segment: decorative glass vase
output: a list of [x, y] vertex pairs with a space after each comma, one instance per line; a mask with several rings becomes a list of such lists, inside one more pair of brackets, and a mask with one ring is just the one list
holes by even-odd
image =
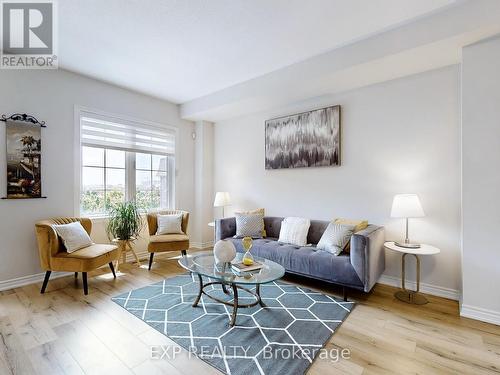
[[251, 253], [250, 252], [250, 248], [251, 250], [253, 244], [252, 242], [252, 238], [250, 237], [245, 237], [242, 239], [242, 243], [244, 250], [245, 248], [245, 253], [242, 260], [243, 264], [249, 266], [253, 264], [254, 263], [254, 259]]

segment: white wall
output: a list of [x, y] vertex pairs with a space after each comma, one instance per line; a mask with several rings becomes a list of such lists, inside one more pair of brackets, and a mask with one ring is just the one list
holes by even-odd
[[[215, 123], [215, 191], [229, 191], [234, 201], [232, 209], [265, 207], [267, 215], [286, 216], [293, 215], [325, 220], [340, 217], [368, 219], [372, 223], [386, 226], [386, 236], [388, 240], [401, 238], [403, 231], [403, 221], [389, 218], [393, 194], [409, 192], [419, 194], [427, 217], [411, 221], [411, 239], [439, 246], [443, 253], [434, 257], [425, 257], [422, 261], [422, 280], [442, 294], [456, 297], [461, 284], [460, 269], [460, 168], [459, 115], [459, 66], [448, 67], [375, 85], [333, 96], [326, 96], [249, 116]], [[337, 168], [308, 168], [292, 170], [264, 170], [264, 120], [274, 117], [335, 104], [342, 105], [342, 166]], [[400, 256], [387, 251], [386, 275], [400, 277]], [[414, 281], [414, 268], [412, 262], [407, 276]]]
[[[136, 93], [62, 70], [52, 71], [10, 71], [0, 70], [0, 114], [29, 113], [46, 122], [47, 128], [42, 129], [42, 190], [47, 199], [25, 200], [0, 200], [0, 282], [40, 272], [34, 229], [34, 224], [37, 220], [57, 216], [72, 216], [74, 204], [74, 154], [73, 150], [74, 128], [74, 106], [79, 105], [100, 110], [178, 127], [179, 131], [179, 156], [176, 161], [177, 173], [176, 195], [178, 207], [192, 211], [193, 207], [194, 151], [194, 143], [191, 137], [194, 124], [179, 118], [177, 105]], [[0, 196], [5, 196], [6, 192], [5, 169], [6, 171], [5, 148], [5, 127], [0, 122]], [[96, 226], [96, 239], [104, 239], [102, 224]]]
[[500, 243], [498, 235], [500, 226], [500, 175], [499, 171], [500, 157], [500, 36], [464, 48], [463, 53], [462, 86], [462, 108], [463, 114], [462, 125], [463, 209], [463, 296], [461, 310], [462, 315], [500, 324]]

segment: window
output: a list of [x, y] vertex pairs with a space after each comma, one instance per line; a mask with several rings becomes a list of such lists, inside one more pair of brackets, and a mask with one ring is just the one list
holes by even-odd
[[175, 131], [168, 128], [153, 127], [149, 125], [100, 116], [81, 111], [80, 115], [81, 175], [80, 206], [80, 214], [88, 216], [104, 216], [116, 203], [135, 200], [142, 211], [164, 208], [174, 208], [175, 148]]
[[125, 162], [126, 152], [124, 151], [84, 146], [82, 148], [82, 183], [81, 206], [81, 213], [88, 215], [104, 215], [114, 204], [125, 201], [126, 185], [126, 173]]

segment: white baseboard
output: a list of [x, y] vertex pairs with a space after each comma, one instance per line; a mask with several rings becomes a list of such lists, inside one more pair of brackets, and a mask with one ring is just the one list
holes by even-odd
[[[42, 282], [44, 279], [45, 273], [37, 273], [39, 274], [30, 275], [4, 281], [0, 281], [0, 291], [2, 291], [16, 288], [31, 284]], [[50, 280], [71, 275], [71, 273], [65, 272], [53, 272], [50, 277]]]
[[208, 248], [213, 247], [213, 241], [201, 242], [192, 242], [191, 240], [190, 245], [190, 247], [198, 249], [204, 249]]
[[[458, 301], [460, 297], [460, 291], [452, 289], [425, 283], [420, 282], [420, 292], [424, 293]], [[397, 287], [401, 287], [401, 278], [396, 277], [387, 275], [382, 275], [379, 280], [378, 283], [392, 286]], [[416, 282], [414, 281], [406, 280], [405, 283], [407, 288], [414, 289], [416, 288]]]
[[462, 305], [460, 311], [460, 316], [498, 325], [500, 325], [500, 312], [492, 310], [476, 307], [468, 305]]

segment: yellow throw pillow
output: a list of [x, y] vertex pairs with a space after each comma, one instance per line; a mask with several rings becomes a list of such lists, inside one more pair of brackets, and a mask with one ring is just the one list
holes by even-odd
[[[262, 216], [265, 216], [265, 209], [263, 208], [258, 208], [260, 209], [251, 210], [247, 211], [237, 212], [234, 214], [262, 214]], [[264, 228], [264, 220], [262, 220], [262, 236], [263, 238], [266, 237], [266, 232]]]
[[[362, 230], [367, 228], [368, 224], [368, 220], [355, 220], [340, 218], [336, 218], [338, 219], [335, 219], [334, 223], [338, 224], [349, 225], [355, 225], [354, 233], [355, 233]], [[348, 241], [343, 250], [347, 253], [351, 252], [350, 251], [350, 241]]]
[[353, 220], [341, 218], [338, 218], [333, 222], [337, 224], [350, 225], [355, 225], [354, 233], [355, 232], [357, 232], [367, 228], [368, 226], [368, 221], [366, 220]]

